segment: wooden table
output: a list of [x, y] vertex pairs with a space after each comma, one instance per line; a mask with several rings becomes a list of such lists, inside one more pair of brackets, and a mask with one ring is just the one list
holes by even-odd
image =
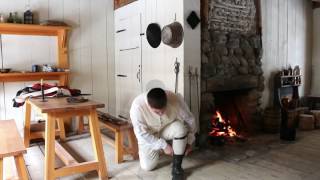
[[[105, 161], [98, 119], [96, 108], [103, 108], [104, 104], [99, 103], [92, 101], [81, 103], [68, 103], [65, 98], [54, 98], [46, 100], [48, 101], [43, 103], [41, 99], [30, 99], [26, 101], [25, 134], [25, 144], [29, 145], [30, 136], [32, 136], [30, 130], [31, 108], [35, 109], [42, 114], [46, 121], [45, 126], [44, 138], [45, 140], [45, 175], [44, 179], [49, 180], [64, 176], [96, 170], [98, 171], [100, 179], [108, 179], [106, 168], [106, 161]], [[78, 163], [55, 139], [55, 132], [56, 134], [55, 123], [57, 119], [60, 122], [68, 118], [76, 116], [89, 116], [89, 121], [90, 131], [92, 139], [92, 143], [96, 160], [89, 162]], [[55, 170], [55, 153], [63, 161], [66, 166]], [[62, 129], [60, 123], [60, 131]]]

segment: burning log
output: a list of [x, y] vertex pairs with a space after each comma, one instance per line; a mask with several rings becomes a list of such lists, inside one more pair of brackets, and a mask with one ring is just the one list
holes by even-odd
[[231, 127], [231, 123], [230, 122], [223, 119], [220, 112], [218, 111], [217, 110], [214, 116], [213, 114], [211, 121], [212, 129], [210, 133], [209, 132], [209, 136], [218, 137], [236, 137], [238, 136], [235, 130]]

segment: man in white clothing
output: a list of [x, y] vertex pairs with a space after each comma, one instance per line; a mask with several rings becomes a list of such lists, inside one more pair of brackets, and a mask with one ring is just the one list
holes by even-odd
[[[159, 88], [155, 88], [146, 93], [142, 94], [135, 98], [130, 109], [130, 115], [139, 146], [139, 155], [141, 168], [149, 171], [154, 169], [157, 165], [160, 151], [163, 150], [165, 154], [173, 156], [172, 175], [174, 180], [184, 179], [184, 172], [181, 166], [183, 157], [191, 152], [191, 145], [195, 139], [194, 135], [196, 130], [194, 117], [184, 101], [182, 96]], [[172, 146], [166, 142], [172, 139]]]

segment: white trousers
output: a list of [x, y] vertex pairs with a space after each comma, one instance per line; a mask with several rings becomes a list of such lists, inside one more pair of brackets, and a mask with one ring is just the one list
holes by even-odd
[[[140, 165], [143, 170], [149, 171], [154, 169], [157, 165], [159, 160], [159, 156], [160, 150], [153, 150], [149, 147], [142, 144], [139, 144], [139, 153]], [[182, 121], [176, 120], [164, 128], [160, 133], [160, 137], [166, 140], [172, 140], [175, 138], [179, 138], [184, 137], [187, 135], [188, 131], [186, 127]], [[186, 146], [187, 138], [184, 138], [183, 143], [177, 142], [173, 148], [174, 148], [174, 152], [184, 152]]]

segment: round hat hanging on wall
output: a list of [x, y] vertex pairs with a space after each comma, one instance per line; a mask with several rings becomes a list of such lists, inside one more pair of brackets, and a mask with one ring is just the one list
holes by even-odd
[[166, 26], [162, 29], [162, 42], [167, 45], [173, 47], [171, 48], [176, 48], [180, 46], [182, 44], [184, 35], [184, 31], [182, 25], [178, 22], [174, 22]]
[[152, 23], [148, 25], [146, 32], [147, 40], [151, 47], [156, 48], [160, 45], [161, 41], [161, 30], [160, 26], [156, 23]]

